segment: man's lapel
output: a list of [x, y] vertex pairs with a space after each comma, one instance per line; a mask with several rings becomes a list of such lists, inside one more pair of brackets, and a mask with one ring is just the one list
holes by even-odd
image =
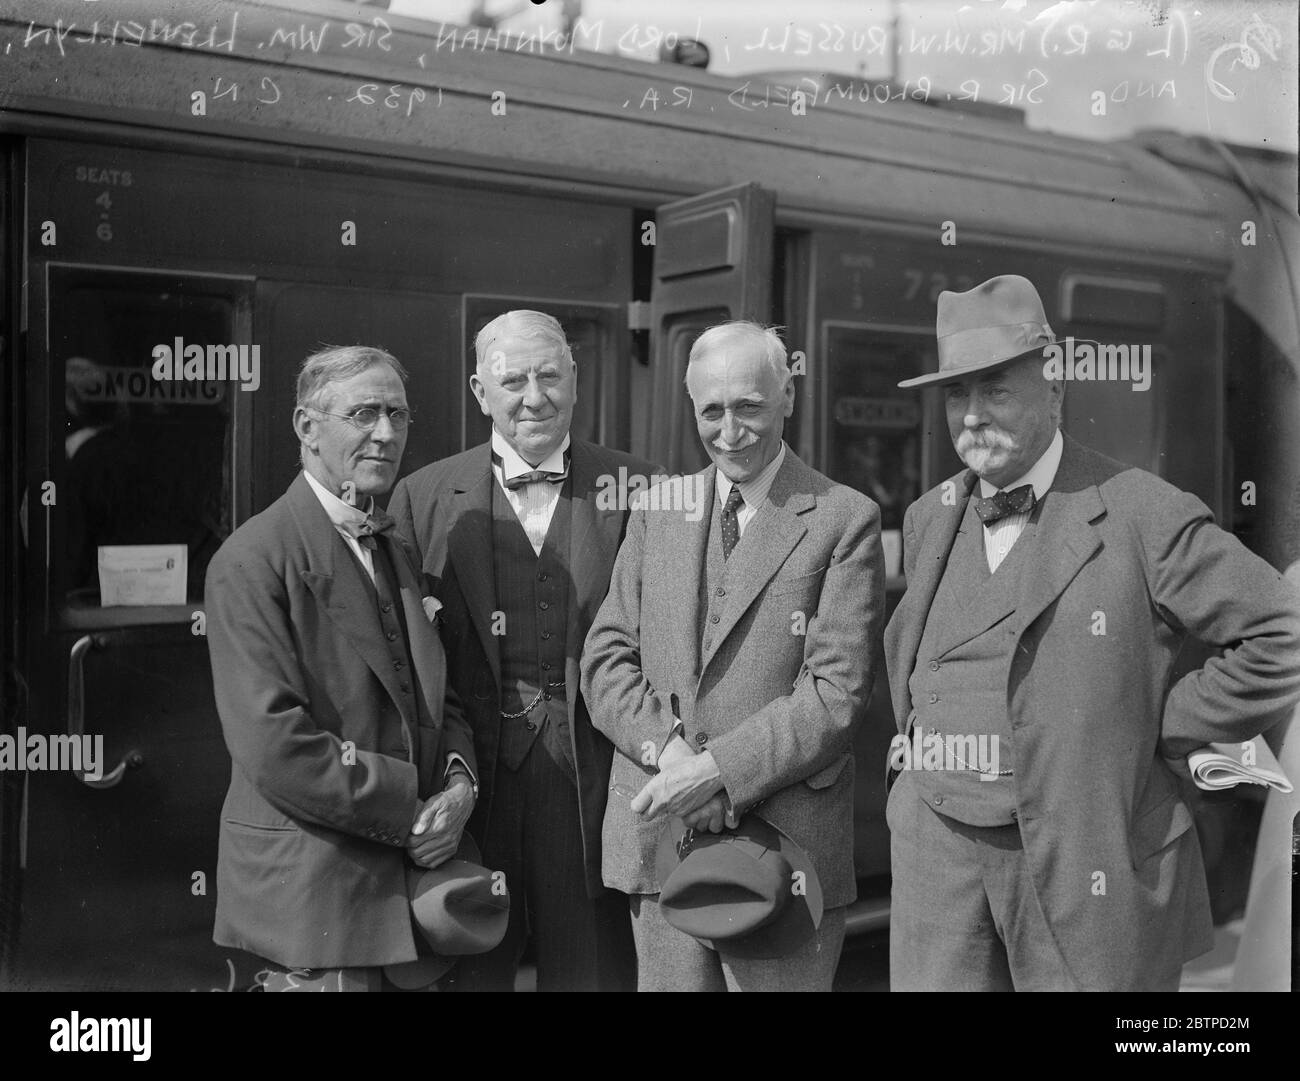
[[[607, 483], [602, 484], [600, 479], [608, 473], [590, 446], [575, 440], [571, 444], [570, 548], [569, 555], [570, 592], [569, 611], [571, 629], [584, 611], [589, 611], [593, 616], [607, 589], [614, 561], [617, 554], [625, 509], [618, 505], [615, 486], [620, 478], [609, 474]], [[600, 499], [602, 491], [608, 494]]]
[[[787, 447], [785, 460], [774, 479], [767, 499], [747, 527], [742, 541], [731, 557], [744, 560], [736, 577], [736, 587], [730, 592], [711, 646], [701, 657], [701, 674], [729, 634], [808, 530], [798, 516], [815, 507], [815, 498], [805, 481], [806, 466]], [[690, 581], [698, 583], [702, 565]]]
[[607, 590], [618, 549], [626, 507], [620, 507], [616, 487], [619, 477], [611, 475], [591, 445], [573, 439], [570, 445], [570, 545], [566, 558], [569, 578], [567, 608], [566, 657], [574, 663], [566, 663], [565, 677], [568, 708], [572, 714], [579, 696], [578, 667], [584, 640], [583, 628], [590, 625]]
[[[1017, 607], [1017, 596], [1004, 584], [1013, 573], [1013, 562], [1026, 554], [1021, 545], [1030, 546], [1036, 526], [1028, 526], [996, 573], [983, 577], [983, 566], [972, 580], [963, 582], [948, 581], [952, 587], [944, 595], [953, 605], [944, 611], [944, 623], [936, 629], [935, 652], [939, 657], [996, 625]], [[964, 567], [963, 558], [987, 561], [986, 545], [982, 523], [971, 511], [968, 500], [957, 532], [950, 547], [945, 566], [956, 557]]]
[[[662, 483], [668, 487], [661, 495], [659, 506], [676, 509], [647, 512], [647, 545], [659, 540], [653, 527], [658, 521], [672, 526], [671, 542], [666, 545], [670, 561], [665, 589], [668, 611], [682, 613], [672, 643], [678, 658], [676, 670], [684, 675], [683, 683], [693, 686], [703, 668], [700, 652], [700, 593], [705, 574], [709, 529], [716, 498], [716, 466], [710, 465], [700, 474], [675, 477]], [[698, 514], [693, 521], [687, 513], [687, 486], [698, 485], [703, 491]]]
[[401, 545], [394, 540], [389, 546], [398, 581], [401, 602], [409, 637], [410, 654], [421, 693], [424, 697], [429, 718], [440, 718], [445, 685], [445, 666], [442, 670], [434, 669], [433, 658], [441, 652], [437, 633], [423, 606], [420, 582]]
[[400, 679], [392, 667], [390, 656], [382, 644], [383, 639], [374, 597], [364, 581], [364, 570], [358, 565], [304, 477], [300, 474], [290, 487], [290, 505], [307, 557], [308, 569], [300, 573], [303, 582], [318, 600], [338, 631], [357, 651], [397, 705], [405, 722], [410, 726], [414, 720], [399, 688]]
[[891, 620], [900, 629], [897, 644], [896, 677], [891, 686], [897, 717], [906, 718], [912, 709], [907, 676], [913, 669], [927, 618], [978, 477], [968, 469], [957, 481], [954, 488], [954, 506], [941, 502], [931, 509], [929, 522], [918, 523], [916, 533], [920, 543], [911, 578]]
[[1061, 461], [1055, 478], [1046, 496], [1039, 521], [1038, 534], [1029, 565], [1023, 568], [1020, 594], [1017, 600], [1016, 622], [1022, 632], [1062, 593], [1083, 566], [1101, 546], [1101, 539], [1092, 523], [1105, 513], [1105, 506], [1079, 444], [1066, 435]]
[[493, 611], [496, 606], [492, 552], [492, 485], [496, 483], [492, 473], [490, 444], [484, 444], [450, 483], [453, 492], [448, 533], [448, 556], [498, 689], [501, 683], [498, 636], [492, 633]]

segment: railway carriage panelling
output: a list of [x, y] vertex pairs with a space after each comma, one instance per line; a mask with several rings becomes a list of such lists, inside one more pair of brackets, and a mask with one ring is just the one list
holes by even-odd
[[[34, 236], [32, 255], [161, 266], [201, 265], [206, 271], [355, 284], [445, 292], [537, 292], [576, 299], [625, 300], [630, 293], [630, 211], [583, 201], [510, 194], [368, 174], [343, 174], [316, 167], [285, 168], [230, 158], [155, 152], [87, 144], [31, 140], [29, 174], [30, 223], [56, 222], [59, 245], [49, 250]], [[355, 243], [344, 243], [346, 221], [355, 225]], [[97, 202], [107, 192], [109, 205]]]

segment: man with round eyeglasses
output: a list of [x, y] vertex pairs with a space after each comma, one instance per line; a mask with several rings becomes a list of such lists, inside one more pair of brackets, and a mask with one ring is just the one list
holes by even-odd
[[409, 551], [373, 500], [393, 485], [411, 423], [402, 365], [383, 350], [359, 346], [326, 349], [308, 358], [300, 371], [294, 420], [303, 470], [278, 501], [235, 531], [211, 562], [206, 585], [209, 645], [218, 710], [233, 764], [220, 827], [216, 943], [253, 952], [267, 961], [266, 989], [373, 990], [412, 986], [412, 965], [419, 965], [407, 891], [408, 869], [434, 867], [454, 855], [473, 807], [476, 783], [472, 734], [446, 676], [446, 660]]

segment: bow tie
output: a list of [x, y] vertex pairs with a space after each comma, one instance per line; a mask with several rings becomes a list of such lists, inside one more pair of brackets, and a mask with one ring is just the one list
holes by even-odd
[[1028, 513], [1035, 504], [1035, 497], [1032, 485], [1026, 484], [1013, 490], [997, 492], [993, 497], [977, 499], [975, 505], [976, 512], [982, 523], [987, 526], [1009, 515]]
[[345, 523], [344, 528], [364, 547], [374, 550], [378, 547], [376, 537], [395, 528], [395, 520], [384, 512], [375, 508], [361, 524]]
[[542, 482], [554, 484], [561, 484], [567, 479], [569, 472], [569, 461], [566, 454], [564, 467], [562, 471], [554, 472], [538, 469], [531, 470], [509, 478], [505, 477], [504, 465], [500, 457], [494, 454], [493, 461], [502, 467], [503, 485], [507, 490], [514, 491], [528, 484]]

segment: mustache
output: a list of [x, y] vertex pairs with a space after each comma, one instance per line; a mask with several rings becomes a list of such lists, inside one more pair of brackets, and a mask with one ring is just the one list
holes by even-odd
[[733, 447], [727, 447], [722, 445], [715, 441], [711, 444], [713, 448], [721, 452], [731, 453], [735, 453], [749, 449], [757, 443], [759, 439], [755, 438], [749, 442], [739, 446]]
[[987, 430], [977, 432], [964, 428], [957, 439], [956, 450], [959, 455], [964, 455], [970, 451], [981, 450], [992, 450], [996, 449], [1009, 450], [1015, 449], [1014, 439], [1001, 431]]

